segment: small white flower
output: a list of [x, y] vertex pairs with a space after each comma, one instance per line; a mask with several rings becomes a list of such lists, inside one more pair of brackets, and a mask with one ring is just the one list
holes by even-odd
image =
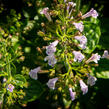
[[88, 91], [88, 87], [83, 81], [83, 80], [78, 81], [80, 82], [80, 86], [83, 93], [83, 95], [87, 93]]
[[84, 15], [83, 14], [82, 18], [86, 18], [91, 16], [95, 18], [99, 17], [98, 16], [98, 15], [97, 11], [92, 8], [91, 10]]
[[98, 59], [99, 61], [101, 57], [102, 56], [98, 55], [98, 53], [94, 54], [92, 54], [92, 56], [85, 62], [87, 63], [95, 61], [93, 62], [98, 63]]
[[76, 63], [76, 61], [80, 62], [86, 57], [79, 51], [73, 51], [74, 56], [74, 60]]
[[48, 20], [49, 21], [51, 22], [52, 20], [50, 15], [48, 11], [49, 11], [49, 8], [47, 7], [43, 9], [40, 13], [40, 14], [44, 14]]
[[8, 91], [13, 92], [13, 90], [15, 87], [11, 84], [9, 84], [7, 88], [7, 90], [10, 90]]
[[79, 30], [81, 33], [84, 29], [84, 27], [83, 22], [79, 22], [81, 23], [73, 23], [77, 30]]
[[70, 89], [69, 87], [70, 96], [72, 101], [74, 101], [75, 100], [76, 92], [73, 92], [71, 87]]
[[30, 77], [33, 79], [37, 80], [38, 79], [38, 75], [37, 74], [41, 69], [42, 68], [38, 67], [34, 69], [29, 72]]
[[102, 58], [104, 58], [109, 59], [109, 54], [107, 50], [105, 50], [103, 55]]
[[54, 90], [55, 88], [55, 83], [57, 82], [58, 78], [56, 77], [57, 78], [48, 79], [50, 80], [46, 83], [49, 88]]
[[75, 36], [75, 39], [79, 41], [80, 42], [79, 46], [83, 49], [87, 48], [86, 47], [87, 39], [84, 35], [82, 36]]
[[95, 83], [97, 80], [97, 78], [90, 75], [88, 75], [88, 77], [87, 84], [91, 86], [95, 85]]

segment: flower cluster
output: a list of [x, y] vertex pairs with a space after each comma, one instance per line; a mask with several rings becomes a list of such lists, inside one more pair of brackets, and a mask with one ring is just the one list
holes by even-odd
[[53, 67], [57, 62], [57, 61], [54, 54], [56, 51], [56, 47], [59, 41], [57, 40], [53, 42], [48, 46], [46, 48], [46, 54], [49, 56], [46, 56], [44, 60], [49, 62], [48, 63], [48, 64]]
[[[101, 57], [98, 53], [92, 53], [94, 50], [94, 48], [92, 52], [92, 45], [94, 42], [96, 47], [97, 43], [93, 41], [92, 43], [90, 41], [94, 40], [94, 39], [87, 35], [90, 30], [88, 30], [90, 26], [91, 29], [92, 27], [92, 23], [96, 29], [96, 25], [89, 20], [90, 21], [87, 20], [88, 23], [86, 24], [85, 19], [89, 17], [93, 17], [93, 18], [97, 19], [98, 15], [97, 11], [92, 8], [90, 11], [83, 15], [80, 11], [77, 15], [75, 8], [77, 6], [79, 6], [75, 3], [70, 1], [70, 2], [66, 0], [63, 0], [63, 4], [58, 4], [56, 10], [50, 10], [51, 13], [56, 13], [56, 17], [55, 19], [51, 19], [52, 14], [49, 13], [48, 8], [44, 8], [41, 13], [43, 13], [45, 16], [49, 21], [46, 25], [45, 23], [44, 32], [45, 36], [44, 37], [49, 39], [50, 41], [55, 40], [54, 42], [50, 43], [50, 45], [46, 47], [46, 53], [47, 55], [44, 60], [47, 61], [49, 65], [53, 67], [49, 74], [50, 78], [46, 84], [50, 89], [57, 89], [60, 87], [62, 87], [58, 90], [62, 89], [63, 91], [61, 92], [66, 93], [68, 90], [72, 101], [78, 96], [77, 90], [78, 88], [76, 87], [80, 87], [80, 92], [82, 91], [84, 96], [88, 91], [88, 86], [93, 86], [97, 80], [97, 78], [91, 75], [90, 75], [92, 66], [93, 61], [94, 63], [93, 65], [97, 64]], [[108, 51], [104, 51], [102, 58], [108, 58], [109, 60], [109, 56]], [[89, 24], [87, 31], [86, 30], [87, 26], [85, 25]], [[55, 70], [55, 74], [51, 72]], [[58, 49], [56, 51], [56, 45]], [[79, 84], [80, 85], [75, 85], [75, 84]], [[85, 78], [83, 77], [87, 77], [87, 79]], [[59, 83], [56, 85], [54, 84]], [[56, 65], [56, 66], [53, 65], [57, 64]], [[88, 46], [90, 45], [91, 47]]]

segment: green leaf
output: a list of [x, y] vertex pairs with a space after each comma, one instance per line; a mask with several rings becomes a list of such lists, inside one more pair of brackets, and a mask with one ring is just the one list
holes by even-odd
[[84, 23], [84, 34], [87, 38], [88, 42], [87, 40], [87, 47], [84, 51], [85, 53], [89, 53], [89, 54], [93, 52], [98, 44], [99, 42], [100, 36], [101, 34], [100, 27], [97, 25], [98, 21], [92, 20], [93, 21], [85, 22]]
[[63, 99], [63, 102], [65, 106], [66, 107], [70, 107], [70, 106], [72, 102], [71, 100], [67, 101], [64, 97]]
[[9, 75], [5, 72], [0, 72], [0, 77], [3, 76], [7, 76]]
[[97, 78], [100, 78], [109, 79], [109, 71], [104, 71], [96, 73]]
[[23, 89], [25, 90], [26, 95], [23, 100], [22, 102], [25, 103], [33, 101], [40, 97], [43, 92], [42, 84], [36, 80], [30, 80], [29, 84], [30, 83], [28, 87], [28, 88]]
[[95, 68], [95, 69], [93, 76], [95, 73], [97, 78], [109, 79], [109, 60], [105, 59], [101, 59], [99, 62], [99, 67]]
[[4, 91], [2, 90], [0, 90], [0, 101], [3, 101]]
[[23, 88], [26, 82], [26, 80], [24, 76], [19, 74], [15, 75], [15, 76], [13, 81], [15, 85], [16, 84], [18, 86], [22, 87]]

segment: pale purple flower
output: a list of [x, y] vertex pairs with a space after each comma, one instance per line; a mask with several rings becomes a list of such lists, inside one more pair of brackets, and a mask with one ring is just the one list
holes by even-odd
[[43, 9], [40, 13], [40, 14], [44, 14], [48, 20], [49, 21], [51, 22], [52, 20], [50, 15], [48, 11], [49, 11], [49, 8], [47, 7]]
[[[71, 14], [73, 9], [72, 8], [76, 6], [76, 3], [72, 2], [68, 2], [67, 10], [69, 14], [70, 17]], [[71, 11], [69, 12], [70, 7], [71, 7]]]
[[69, 6], [74, 7], [76, 6], [76, 3], [72, 2], [68, 2], [67, 10], [71, 7]]
[[81, 62], [85, 57], [80, 51], [73, 51], [74, 57], [74, 62], [79, 61], [77, 62]]
[[87, 39], [84, 35], [82, 36], [75, 36], [75, 39], [79, 41], [80, 42], [79, 46], [83, 49], [87, 48], [86, 47]]
[[13, 90], [15, 87], [11, 84], [9, 84], [7, 88], [7, 90], [10, 90], [8, 91], [13, 92]]
[[99, 61], [101, 57], [102, 56], [98, 55], [98, 53], [94, 54], [92, 54], [92, 56], [85, 62], [87, 63], [95, 61], [93, 62], [98, 63], [98, 59]]
[[57, 40], [49, 44], [53, 46], [58, 46], [56, 45], [60, 42]]
[[83, 14], [82, 18], [86, 18], [91, 16], [95, 18], [99, 17], [98, 16], [98, 15], [97, 11], [92, 8], [91, 10], [84, 15]]
[[67, 0], [64, 0], [64, 2], [65, 4]]
[[71, 87], [70, 89], [69, 87], [70, 96], [72, 101], [74, 101], [75, 100], [76, 92], [73, 92]]
[[82, 32], [84, 28], [83, 22], [79, 22], [81, 23], [73, 23], [77, 30], [80, 30], [78, 31]]
[[84, 80], [81, 80], [79, 81], [81, 89], [83, 93], [83, 95], [87, 93], [88, 91], [88, 86], [82, 81]]
[[109, 54], [107, 50], [105, 50], [103, 55], [102, 58], [106, 58], [109, 59]]
[[95, 83], [97, 80], [97, 78], [90, 75], [88, 75], [88, 77], [87, 84], [91, 86], [95, 85]]
[[46, 47], [46, 54], [48, 55], [52, 55], [55, 51], [56, 53], [56, 47], [55, 47], [51, 45], [50, 45]]
[[48, 79], [50, 80], [46, 83], [49, 88], [54, 90], [55, 88], [55, 83], [57, 82], [58, 78], [56, 77], [57, 78]]
[[34, 69], [29, 72], [30, 77], [35, 80], [39, 79], [38, 78], [38, 75], [37, 74], [41, 69], [42, 68], [38, 67]]
[[53, 53], [52, 55], [46, 56], [44, 60], [44, 61], [48, 61], [48, 64], [53, 67], [57, 62], [57, 60], [54, 55]]
[[50, 44], [50, 45], [46, 47], [46, 54], [48, 55], [52, 55], [55, 51], [56, 53], [56, 47], [59, 41], [57, 40], [51, 43]]

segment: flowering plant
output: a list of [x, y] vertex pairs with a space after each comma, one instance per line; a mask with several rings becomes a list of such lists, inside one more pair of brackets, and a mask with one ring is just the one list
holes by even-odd
[[[24, 9], [24, 15], [21, 20], [21, 14], [17, 14], [14, 10], [11, 10], [10, 16], [7, 16], [7, 22], [3, 23], [2, 24], [0, 20], [0, 78], [0, 108], [7, 109], [20, 108], [19, 104], [25, 107], [27, 103], [35, 100], [46, 92], [51, 94], [44, 99], [49, 99], [52, 94], [56, 94], [55, 99], [57, 99], [61, 96], [63, 98], [63, 102], [70, 101], [70, 103], [76, 99], [79, 98], [81, 94], [84, 95], [88, 92], [88, 88], [94, 85], [97, 80], [95, 68], [99, 65], [99, 61], [105, 58], [109, 60], [109, 55], [107, 49], [102, 56], [98, 53], [96, 49], [98, 45], [101, 33], [100, 30], [98, 16], [98, 12], [93, 8], [88, 11], [90, 12], [83, 13], [80, 10], [80, 0], [75, 0], [75, 4], [72, 0], [54, 0], [54, 1], [50, 9], [46, 7], [40, 10], [40, 13], [34, 11], [30, 11], [34, 8], [31, 8], [36, 1], [36, 7], [38, 10], [40, 3], [42, 7], [46, 4], [40, 0], [29, 0], [27, 4], [29, 8], [28, 10]], [[46, 21], [41, 23], [42, 29], [36, 34], [36, 29], [39, 28], [39, 23], [42, 17], [45, 17]], [[30, 14], [30, 17], [28, 12], [33, 13], [35, 15]], [[31, 34], [34, 30], [35, 34]], [[37, 35], [37, 38], [33, 36]], [[25, 47], [27, 45], [30, 47]], [[57, 93], [59, 95], [57, 98]]]
[[[97, 78], [93, 76], [93, 73], [92, 68], [98, 66], [98, 61], [102, 58], [104, 57], [101, 56], [97, 53], [95, 53], [95, 50], [99, 42], [100, 36], [101, 34], [99, 24], [99, 20], [97, 19], [98, 15], [97, 11], [93, 9], [93, 8], [84, 14], [79, 10], [79, 6], [78, 2], [76, 3], [75, 3], [70, 0], [58, 0], [52, 10], [47, 7], [43, 9], [40, 13], [44, 15], [48, 20], [48, 22], [42, 24], [43, 30], [38, 32], [38, 35], [42, 36], [45, 41], [47, 41], [48, 45], [48, 46], [45, 47], [47, 51], [45, 51], [47, 56], [45, 57], [44, 61], [48, 61], [49, 68], [47, 65], [43, 66], [42, 69], [46, 68], [47, 67], [49, 71], [48, 72], [49, 78], [50, 78], [48, 82], [47, 81], [47, 85], [51, 90], [55, 90], [60, 91], [64, 99], [72, 100], [72, 101], [79, 97], [82, 90], [83, 95], [87, 93], [88, 91], [88, 86], [93, 86], [97, 80]], [[105, 55], [105, 58], [109, 56], [107, 51], [104, 52]]]

